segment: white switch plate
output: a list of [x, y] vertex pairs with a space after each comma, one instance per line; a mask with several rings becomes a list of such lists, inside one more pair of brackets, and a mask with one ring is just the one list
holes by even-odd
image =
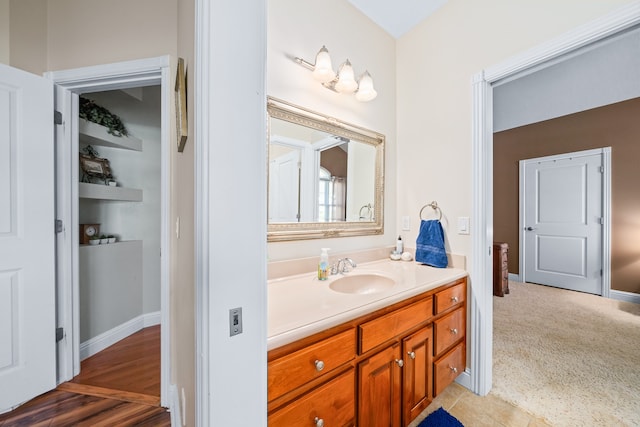
[[405, 231], [409, 231], [410, 229], [410, 217], [408, 216], [403, 216], [402, 219], [402, 230]]
[[469, 217], [458, 217], [458, 234], [470, 234], [469, 229]]

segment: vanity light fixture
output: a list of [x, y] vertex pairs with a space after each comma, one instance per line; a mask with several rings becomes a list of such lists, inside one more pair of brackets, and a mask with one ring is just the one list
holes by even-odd
[[355, 93], [355, 96], [358, 101], [367, 102], [376, 98], [377, 93], [373, 85], [373, 80], [369, 72], [365, 71], [357, 80], [355, 77], [355, 73], [351, 64], [348, 59], [339, 66], [337, 74], [333, 71], [331, 59], [328, 51], [324, 45], [316, 55], [315, 64], [298, 57], [294, 58], [297, 63], [313, 72], [313, 77], [321, 83], [325, 87], [335, 92], [349, 94]]

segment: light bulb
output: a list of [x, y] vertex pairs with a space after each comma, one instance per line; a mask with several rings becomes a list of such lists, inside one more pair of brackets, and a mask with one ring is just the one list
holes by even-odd
[[367, 102], [372, 100], [377, 97], [377, 93], [375, 89], [374, 89], [372, 77], [368, 71], [366, 71], [361, 77], [359, 81], [358, 91], [356, 92], [355, 96], [358, 101]]
[[328, 51], [324, 45], [316, 55], [314, 70], [313, 71], [313, 77], [322, 83], [326, 83], [331, 81], [335, 78], [335, 74], [333, 70], [330, 56]]
[[348, 58], [340, 67], [338, 73], [338, 80], [335, 85], [336, 92], [345, 93], [352, 93], [358, 88], [358, 84], [355, 78], [353, 69], [351, 64]]

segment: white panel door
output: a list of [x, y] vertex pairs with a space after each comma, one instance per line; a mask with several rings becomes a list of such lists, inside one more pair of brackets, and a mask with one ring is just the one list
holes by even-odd
[[300, 152], [296, 149], [280, 156], [270, 161], [269, 170], [269, 177], [270, 181], [269, 190], [269, 222], [300, 222]]
[[524, 175], [524, 218], [524, 279], [529, 282], [542, 284], [602, 295], [602, 196], [603, 192], [602, 165], [602, 154], [581, 155], [574, 152], [570, 157], [555, 156], [548, 158], [534, 159], [523, 161]]
[[53, 86], [51, 82], [35, 75], [0, 64], [0, 414], [56, 386], [55, 297], [54, 240]]

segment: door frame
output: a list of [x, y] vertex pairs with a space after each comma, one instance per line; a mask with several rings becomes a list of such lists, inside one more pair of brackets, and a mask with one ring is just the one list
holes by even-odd
[[596, 155], [601, 155], [603, 169], [602, 176], [602, 214], [603, 222], [602, 226], [601, 253], [601, 264], [602, 268], [601, 285], [601, 295], [608, 298], [610, 294], [611, 247], [610, 243], [611, 221], [611, 146], [598, 149], [583, 150], [581, 151], [540, 157], [536, 158], [520, 160], [519, 165], [519, 261], [519, 277], [520, 281], [526, 281], [526, 275], [525, 268], [526, 264], [524, 238], [525, 238], [525, 224], [524, 220], [525, 202], [525, 189], [524, 168], [526, 163], [530, 162], [559, 160], [571, 157], [580, 157]]
[[80, 372], [79, 293], [78, 241], [79, 237], [78, 164], [77, 160], [78, 144], [78, 96], [83, 93], [156, 85], [161, 86], [161, 252], [161, 304], [160, 315], [161, 335], [161, 406], [169, 407], [169, 383], [171, 378], [170, 349], [170, 295], [169, 291], [170, 263], [170, 174], [171, 144], [170, 140], [171, 58], [167, 55], [158, 57], [58, 71], [47, 72], [44, 76], [53, 81], [56, 86], [55, 108], [62, 113], [63, 124], [56, 127], [56, 218], [63, 221], [64, 230], [56, 240], [56, 263], [57, 327], [64, 327], [64, 338], [58, 344], [58, 383], [70, 380]]
[[470, 325], [471, 325], [470, 384], [471, 390], [480, 395], [486, 395], [492, 388], [493, 312], [492, 285], [493, 203], [493, 85], [505, 78], [516, 78], [531, 71], [536, 67], [548, 61], [566, 56], [589, 44], [621, 32], [640, 23], [640, 1], [635, 1], [597, 19], [570, 31], [550, 41], [520, 53], [502, 62], [487, 68], [475, 74], [472, 78], [472, 191], [473, 195], [472, 210], [472, 229], [479, 231], [472, 234], [472, 243]]

